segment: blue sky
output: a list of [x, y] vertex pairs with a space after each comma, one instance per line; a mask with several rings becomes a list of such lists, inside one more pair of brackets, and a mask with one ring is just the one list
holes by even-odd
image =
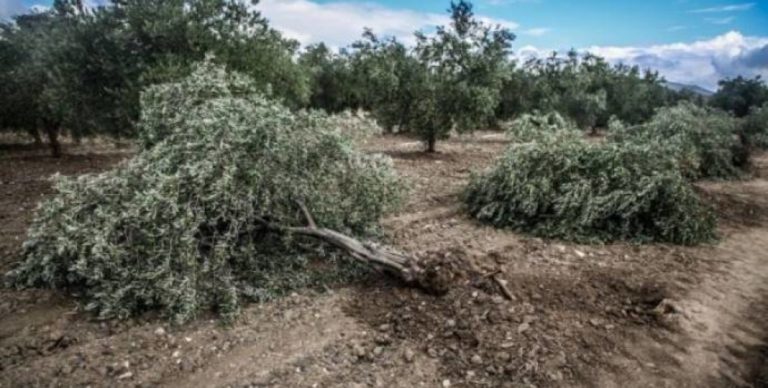
[[[759, 35], [768, 36], [768, 1], [666, 0], [591, 0], [478, 0], [474, 2], [477, 14], [518, 23], [523, 29], [545, 28], [549, 31], [541, 36], [519, 35], [519, 43], [553, 47], [579, 47], [595, 45], [646, 45], [698, 40], [720, 35], [732, 30], [737, 30], [746, 35]], [[426, 13], [441, 13], [447, 8], [448, 0], [379, 0], [379, 4], [395, 9], [411, 9]], [[317, 0], [317, 3], [332, 4], [333, 0]]]
[[[597, 53], [615, 63], [622, 62], [659, 70], [668, 80], [695, 84], [714, 89], [718, 79], [738, 75], [754, 76], [759, 74], [768, 77], [768, 0], [634, 0], [630, 1], [606, 0], [475, 0], [475, 12], [488, 22], [499, 23], [515, 31], [518, 36], [515, 46], [517, 56], [543, 55], [554, 50], [562, 51], [570, 48]], [[364, 27], [370, 27], [380, 34], [393, 35], [406, 42], [412, 41], [413, 30], [428, 31], [436, 25], [446, 23], [447, 0], [262, 0], [257, 7], [277, 29], [305, 44], [324, 41], [334, 47], [342, 47], [359, 37]], [[52, 0], [0, 0], [0, 17], [36, 5], [49, 5]]]

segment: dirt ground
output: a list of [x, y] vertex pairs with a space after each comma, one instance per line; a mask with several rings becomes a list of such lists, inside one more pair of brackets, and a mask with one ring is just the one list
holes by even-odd
[[[703, 196], [716, 206], [721, 217], [719, 244], [693, 247], [619, 244], [589, 246], [539, 239], [479, 225], [463, 213], [458, 195], [472, 172], [488, 167], [507, 145], [499, 134], [481, 133], [439, 144], [441, 152], [430, 156], [419, 152], [419, 143], [400, 137], [379, 137], [366, 146], [370, 151], [392, 155], [398, 170], [411, 184], [409, 199], [403, 210], [383, 221], [389, 243], [420, 256], [440, 258], [446, 267], [469, 268], [472, 275], [457, 277], [451, 292], [438, 298], [373, 275], [359, 284], [321, 291], [305, 290], [278, 301], [247, 307], [236, 324], [226, 328], [210, 317], [176, 328], [150, 314], [128, 321], [99, 321], [79, 310], [73, 296], [47, 290], [0, 290], [0, 387], [39, 386], [298, 387], [574, 387], [768, 387], [768, 154], [756, 158], [754, 178], [745, 181], [698, 183]], [[52, 173], [76, 174], [107, 169], [131, 154], [111, 149], [86, 146], [72, 149], [60, 161], [43, 156], [45, 151], [15, 147], [0, 148], [0, 271], [4, 272], [14, 265], [37, 201], [51, 192], [48, 178]], [[498, 283], [506, 284], [509, 294], [505, 296]]]

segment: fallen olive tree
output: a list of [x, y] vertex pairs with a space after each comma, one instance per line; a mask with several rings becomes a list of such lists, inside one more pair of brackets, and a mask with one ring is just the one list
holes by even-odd
[[359, 262], [394, 275], [407, 282], [418, 284], [429, 271], [422, 269], [414, 258], [359, 240], [376, 236], [379, 217], [399, 205], [404, 188], [387, 157], [358, 152], [336, 118], [313, 112], [295, 113], [253, 91], [250, 80], [204, 62], [187, 79], [150, 88], [142, 95], [141, 148], [135, 157], [110, 171], [93, 175], [56, 179], [54, 196], [40, 205], [23, 247], [23, 260], [8, 276], [10, 284], [19, 287], [51, 287], [76, 291], [83, 298], [86, 308], [105, 318], [130, 316], [150, 308], [177, 322], [185, 322], [204, 310], [213, 309], [226, 319], [236, 314], [244, 299], [266, 300], [296, 288], [342, 277], [360, 270]]
[[[663, 148], [637, 143], [589, 142], [570, 126], [550, 117], [533, 118], [529, 117], [515, 123], [508, 130], [513, 135], [528, 142], [513, 144], [491, 170], [473, 176], [464, 196], [469, 213], [479, 220], [497, 227], [510, 228], [543, 237], [564, 239], [590, 243], [623, 240], [642, 242], [656, 241], [690, 245], [710, 241], [715, 237], [715, 218], [710, 208], [701, 201], [690, 184], [681, 174], [677, 159]], [[531, 123], [549, 123], [537, 131], [529, 129]]]
[[613, 142], [651, 147], [673, 156], [678, 160], [679, 167], [686, 178], [693, 180], [710, 178], [723, 179], [731, 179], [743, 176], [749, 164], [749, 153], [748, 140], [739, 135], [741, 123], [727, 113], [697, 106], [689, 103], [682, 103], [677, 106], [661, 108], [647, 123], [627, 127], [617, 121], [612, 122], [609, 131], [609, 139]]

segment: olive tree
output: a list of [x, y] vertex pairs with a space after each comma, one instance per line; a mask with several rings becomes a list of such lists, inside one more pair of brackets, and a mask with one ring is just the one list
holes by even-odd
[[[66, 114], [58, 92], [58, 82], [61, 76], [61, 64], [63, 55], [71, 43], [71, 27], [76, 21], [75, 10], [62, 1], [55, 1], [51, 11], [26, 14], [15, 17], [14, 21], [0, 26], [0, 49], [3, 54], [0, 64], [0, 81], [4, 87], [0, 97], [1, 112], [0, 119], [0, 128], [12, 131], [22, 131], [30, 134], [39, 141], [41, 131], [46, 135], [54, 158], [62, 155], [59, 137]], [[77, 137], [82, 133], [75, 127], [70, 133]]]
[[740, 76], [730, 79], [725, 79], [720, 81], [718, 90], [712, 97], [710, 101], [712, 106], [729, 112], [738, 117], [745, 117], [750, 113], [751, 109], [759, 107], [768, 102], [768, 87], [760, 76], [750, 79]]
[[284, 38], [253, 8], [240, 0], [115, 0], [98, 7], [86, 7], [78, 0], [55, 0], [50, 11], [23, 14], [2, 28], [2, 50], [9, 55], [0, 65], [0, 74], [9, 91], [1, 97], [9, 112], [1, 120], [0, 127], [33, 133], [41, 130], [48, 134], [54, 154], [61, 154], [57, 135], [63, 130], [75, 137], [102, 134], [114, 137], [136, 137], [140, 91], [148, 85], [181, 79], [191, 71], [192, 65], [210, 53], [215, 54], [216, 62], [250, 76], [261, 92], [292, 107], [304, 106], [309, 92], [307, 78], [294, 59], [299, 43]]
[[[72, 178], [58, 178], [54, 195], [40, 206], [23, 247], [23, 262], [8, 275], [10, 284], [19, 287], [41, 286], [78, 290], [88, 308], [103, 317], [125, 317], [149, 309], [157, 309], [174, 321], [183, 322], [212, 307], [226, 318], [231, 318], [245, 300], [264, 300], [301, 286], [311, 285], [354, 269], [356, 261], [394, 274], [409, 282], [417, 282], [424, 272], [413, 258], [356, 238], [375, 236], [380, 216], [398, 206], [403, 188], [388, 157], [358, 152], [338, 119], [316, 112], [293, 112], [259, 94], [259, 83], [206, 62], [181, 81], [153, 86], [142, 94], [141, 130], [148, 135], [137, 156], [111, 171]], [[327, 265], [313, 266], [313, 258], [328, 258]], [[333, 252], [346, 253], [352, 262]]]
[[449, 10], [451, 17], [451, 25], [438, 27], [433, 37], [417, 32], [416, 56], [421, 70], [410, 86], [415, 100], [413, 111], [405, 125], [424, 141], [429, 152], [435, 152], [437, 140], [447, 137], [450, 131], [467, 132], [491, 124], [494, 120], [494, 114], [500, 100], [500, 88], [507, 74], [507, 56], [515, 36], [507, 29], [500, 26], [490, 26], [475, 17], [470, 3], [463, 0], [452, 4]]

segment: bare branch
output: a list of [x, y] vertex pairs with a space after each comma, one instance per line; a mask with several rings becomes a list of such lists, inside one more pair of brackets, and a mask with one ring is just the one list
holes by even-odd
[[363, 243], [356, 239], [333, 230], [317, 227], [309, 212], [305, 212], [311, 225], [307, 227], [295, 227], [282, 225], [270, 222], [263, 218], [258, 218], [254, 220], [270, 231], [280, 233], [301, 235], [314, 238], [334, 246], [344, 251], [353, 258], [361, 262], [393, 275], [410, 284], [419, 283], [424, 272], [415, 258], [397, 253], [385, 248], [379, 248], [372, 244]]
[[314, 219], [304, 203], [301, 201], [297, 201], [297, 203], [301, 210], [307, 222], [309, 227], [315, 229], [317, 228], [317, 225]]
[[495, 273], [492, 277], [493, 281], [498, 285], [506, 299], [510, 300], [514, 300], [516, 299], [509, 289], [506, 287], [507, 282], [506, 280], [499, 278]]

